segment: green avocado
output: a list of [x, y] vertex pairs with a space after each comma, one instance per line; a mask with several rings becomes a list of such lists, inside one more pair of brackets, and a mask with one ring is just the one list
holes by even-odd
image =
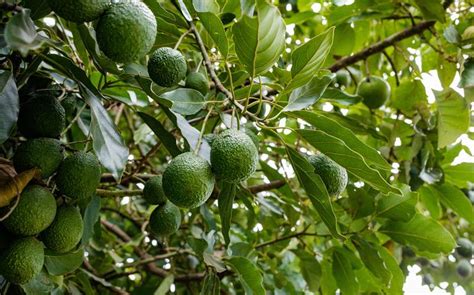
[[456, 266], [456, 270], [460, 277], [467, 278], [471, 276], [472, 272], [472, 266], [470, 262], [468, 260], [464, 259], [460, 261], [459, 261]]
[[158, 236], [166, 236], [170, 235], [174, 233], [179, 229], [181, 222], [181, 214], [179, 208], [170, 202], [165, 202], [167, 203], [162, 204], [155, 208], [150, 217], [149, 225], [152, 233]]
[[48, 227], [54, 220], [56, 213], [56, 200], [50, 191], [46, 188], [36, 185], [28, 185], [21, 194], [19, 202], [17, 206], [8, 218], [3, 221], [3, 224], [6, 229], [12, 233], [19, 236], [32, 236], [36, 235]]
[[101, 167], [96, 157], [91, 153], [77, 152], [67, 157], [60, 165], [56, 177], [56, 183], [60, 192], [73, 199], [78, 200], [86, 199], [94, 195], [96, 189], [100, 183], [101, 173]]
[[202, 94], [205, 95], [209, 92], [209, 83], [207, 77], [203, 74], [199, 72], [192, 72], [187, 75], [185, 83], [185, 87], [197, 90]]
[[42, 243], [32, 237], [17, 239], [6, 249], [0, 253], [0, 274], [8, 281], [15, 284], [24, 284], [28, 282], [41, 272], [44, 262], [44, 249]]
[[38, 95], [30, 98], [26, 102], [21, 104], [19, 113], [18, 126], [21, 133], [25, 136], [31, 138], [43, 137], [58, 138], [65, 126], [65, 111], [61, 104], [55, 97], [48, 95]]
[[315, 170], [314, 172], [320, 176], [326, 187], [329, 194], [335, 196], [339, 196], [345, 189], [348, 182], [348, 177], [346, 169], [341, 166], [328, 157], [322, 154], [314, 155], [308, 157], [308, 161], [312, 164]]
[[347, 70], [343, 69], [336, 72], [336, 83], [340, 86], [342, 86], [346, 87], [350, 86], [352, 80], [350, 74]]
[[163, 189], [168, 199], [174, 204], [179, 207], [189, 209], [198, 207], [204, 203], [211, 196], [215, 183], [215, 179], [210, 166], [208, 162], [199, 156], [195, 155], [191, 152], [186, 152], [175, 157], [170, 163], [163, 173]]
[[145, 186], [143, 190], [143, 194], [144, 198], [149, 204], [156, 205], [162, 204], [166, 203], [167, 199], [164, 193], [162, 185], [162, 176], [157, 176], [150, 178], [145, 184]]
[[59, 207], [56, 217], [51, 225], [46, 230], [41, 233], [41, 239], [47, 248], [52, 250], [57, 253], [65, 253], [74, 249], [81, 240], [83, 233], [83, 223], [81, 214], [77, 208], [70, 206]]
[[100, 18], [97, 24], [96, 31], [97, 40], [99, 47], [105, 54], [108, 57], [114, 61], [122, 63], [129, 63], [144, 57], [152, 48], [155, 42], [157, 31], [157, 26], [156, 19], [152, 11], [143, 3], [139, 1], [126, 1], [112, 4]]
[[59, 16], [69, 21], [79, 23], [92, 21], [100, 17], [111, 3], [111, 0], [48, 0], [48, 3], [52, 10]]
[[176, 85], [182, 80], [186, 77], [187, 66], [186, 61], [183, 55], [177, 50], [167, 47], [163, 47], [158, 49], [152, 54], [148, 63], [148, 70], [150, 78], [158, 85], [164, 87], [171, 87]]
[[366, 78], [359, 83], [357, 91], [357, 94], [363, 98], [363, 102], [367, 107], [371, 109], [375, 109], [379, 108], [385, 104], [390, 97], [391, 92], [390, 85], [386, 81], [379, 77], [373, 76]]
[[228, 129], [218, 135], [218, 137], [213, 141], [211, 149], [211, 163], [212, 169], [216, 176], [221, 179], [228, 182], [239, 182], [247, 179], [255, 172], [258, 160], [258, 151], [252, 139], [244, 132], [233, 129]]
[[473, 254], [473, 245], [471, 241], [465, 238], [459, 238], [457, 241], [457, 245], [456, 252], [461, 256], [467, 258], [471, 258]]
[[35, 167], [40, 169], [42, 178], [47, 178], [53, 174], [58, 168], [61, 162], [64, 158], [64, 150], [59, 140], [48, 138], [37, 138], [35, 139], [31, 139], [20, 145], [15, 153], [13, 159], [13, 163], [16, 170], [19, 173]]

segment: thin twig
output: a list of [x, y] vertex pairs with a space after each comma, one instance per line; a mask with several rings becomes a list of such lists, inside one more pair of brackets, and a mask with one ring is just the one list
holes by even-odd
[[393, 71], [394, 71], [396, 82], [396, 83], [397, 88], [400, 84], [399, 75], [398, 77], [398, 72], [395, 65], [393, 61], [387, 53], [386, 51], [382, 51], [383, 54], [386, 58], [391, 66]]

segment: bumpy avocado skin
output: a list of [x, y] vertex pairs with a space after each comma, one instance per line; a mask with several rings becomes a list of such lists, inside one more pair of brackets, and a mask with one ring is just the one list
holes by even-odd
[[44, 249], [42, 243], [32, 237], [27, 237], [16, 240], [0, 254], [0, 274], [8, 281], [15, 284], [25, 284], [36, 276], [42, 269], [44, 262]]
[[153, 234], [160, 236], [166, 236], [170, 235], [174, 233], [179, 229], [181, 222], [181, 214], [179, 208], [170, 202], [167, 202], [158, 206], [152, 213], [150, 217], [150, 228]]
[[150, 178], [145, 184], [145, 186], [143, 190], [143, 194], [144, 198], [149, 204], [156, 205], [162, 204], [166, 203], [167, 199], [164, 193], [162, 185], [162, 176], [157, 176]]
[[460, 261], [459, 261], [456, 267], [457, 272], [461, 277], [466, 278], [470, 277], [472, 274], [472, 266], [468, 260], [464, 259]]
[[473, 245], [471, 241], [465, 238], [459, 238], [457, 242], [458, 246], [456, 249], [456, 252], [461, 256], [467, 258], [471, 258], [473, 254]]
[[65, 110], [55, 97], [48, 95], [42, 95], [38, 96], [34, 96], [21, 105], [19, 114], [18, 125], [20, 132], [25, 136], [31, 138], [43, 137], [58, 138], [65, 126]]
[[201, 205], [211, 196], [215, 183], [215, 179], [210, 166], [206, 160], [190, 152], [187, 152], [179, 155], [172, 160], [166, 169], [163, 174], [163, 189], [168, 199], [178, 207], [191, 209]]
[[92, 21], [100, 17], [111, 3], [111, 0], [48, 0], [48, 4], [55, 13], [66, 20], [78, 23], [87, 22]]
[[209, 83], [207, 77], [203, 74], [199, 72], [193, 72], [189, 74], [188, 74], [186, 78], [185, 85], [186, 88], [189, 88], [197, 90], [202, 94], [205, 95], [209, 92]]
[[38, 138], [36, 139], [31, 139], [20, 145], [17, 150], [13, 158], [13, 163], [16, 170], [19, 173], [35, 167], [41, 169], [41, 174], [42, 178], [47, 178], [53, 174], [58, 168], [64, 158], [64, 150], [59, 140], [48, 138]]
[[65, 253], [71, 251], [81, 240], [83, 232], [83, 223], [81, 214], [77, 208], [70, 206], [59, 207], [56, 217], [53, 222], [45, 231], [41, 233], [41, 239], [46, 247], [58, 253]]
[[150, 78], [158, 85], [164, 87], [169, 87], [177, 85], [178, 83], [186, 77], [187, 66], [186, 61], [183, 55], [177, 50], [167, 47], [163, 47], [158, 49], [152, 54], [148, 63], [148, 70]]
[[329, 194], [336, 196], [340, 195], [345, 189], [347, 185], [348, 181], [348, 177], [346, 169], [342, 167], [338, 164], [326, 156], [322, 154], [317, 155], [309, 156], [308, 161], [312, 164], [315, 169], [315, 173], [319, 175], [323, 181], [326, 187]]
[[10, 216], [2, 222], [7, 230], [16, 235], [21, 236], [32, 236], [36, 235], [48, 227], [53, 221], [56, 214], [56, 202], [54, 197], [49, 190], [38, 185], [28, 185], [23, 191], [20, 196], [20, 200], [17, 206]]
[[135, 61], [145, 56], [152, 48], [154, 44], [157, 32], [157, 25], [155, 16], [149, 8], [143, 3], [139, 1], [125, 1], [111, 5], [99, 19], [96, 29], [97, 41], [101, 50], [105, 53], [105, 55], [116, 62], [127, 63]]
[[386, 81], [379, 77], [373, 76], [369, 78], [366, 78], [359, 83], [357, 93], [359, 95], [363, 98], [363, 102], [367, 107], [371, 109], [375, 109], [379, 108], [385, 104], [389, 98], [391, 93], [390, 85]]
[[76, 200], [82, 200], [91, 197], [94, 193], [100, 182], [101, 172], [100, 164], [95, 156], [91, 153], [77, 152], [75, 154], [71, 155], [64, 160], [59, 167], [56, 177], [56, 183], [60, 191], [67, 196]]
[[212, 169], [216, 176], [221, 179], [228, 182], [239, 182], [247, 179], [255, 172], [258, 160], [258, 151], [253, 141], [248, 135], [241, 131], [234, 129], [229, 129], [219, 134], [212, 144], [211, 151], [211, 163]]

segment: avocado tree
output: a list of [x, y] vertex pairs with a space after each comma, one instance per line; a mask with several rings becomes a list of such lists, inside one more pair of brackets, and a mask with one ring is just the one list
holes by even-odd
[[474, 87], [474, 3], [469, 0], [169, 0], [60, 0], [9, 0], [1, 2], [0, 50], [0, 294], [401, 294], [410, 267], [417, 264], [426, 286], [452, 292], [461, 287], [468, 295], [474, 292], [473, 262], [474, 220], [474, 132], [471, 122]]

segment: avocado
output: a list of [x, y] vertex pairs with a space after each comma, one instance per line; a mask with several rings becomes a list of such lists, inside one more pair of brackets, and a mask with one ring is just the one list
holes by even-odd
[[15, 284], [24, 284], [28, 282], [41, 272], [44, 262], [44, 249], [42, 243], [32, 237], [26, 237], [28, 238], [23, 238], [13, 241], [11, 245], [0, 253], [0, 274], [8, 281]]
[[20, 173], [35, 167], [41, 169], [41, 178], [47, 178], [53, 174], [58, 168], [64, 158], [64, 150], [59, 140], [48, 138], [37, 138], [35, 139], [30, 139], [19, 146], [13, 158], [13, 163], [16, 171]]
[[58, 138], [65, 126], [65, 110], [55, 97], [48, 95], [38, 95], [30, 98], [25, 102], [20, 105], [20, 109], [18, 121], [18, 127], [21, 133], [26, 137], [31, 138], [43, 137]]
[[179, 208], [170, 202], [165, 202], [167, 203], [162, 204], [155, 208], [150, 217], [149, 225], [152, 233], [158, 236], [166, 236], [170, 235], [174, 233], [179, 229], [181, 222], [181, 214]]
[[314, 172], [320, 176], [326, 187], [329, 194], [333, 196], [339, 196], [345, 189], [347, 185], [348, 181], [348, 175], [346, 169], [341, 166], [328, 157], [322, 154], [314, 155], [308, 157], [308, 161], [312, 164], [315, 169]]
[[47, 248], [52, 250], [57, 253], [65, 253], [74, 249], [81, 240], [83, 233], [83, 222], [81, 214], [77, 208], [70, 206], [64, 206], [59, 208], [56, 217], [51, 225], [46, 230], [41, 233], [41, 239]]
[[203, 74], [199, 72], [192, 72], [187, 75], [185, 83], [185, 87], [197, 90], [203, 95], [206, 95], [209, 91], [209, 83], [207, 77]]
[[144, 198], [149, 204], [156, 205], [162, 204], [166, 203], [167, 199], [164, 193], [162, 185], [162, 176], [157, 176], [150, 178], [145, 184], [145, 186], [143, 190], [143, 194]]
[[69, 21], [80, 23], [92, 21], [100, 17], [105, 11], [110, 4], [111, 4], [112, 0], [48, 0], [48, 3], [52, 10], [59, 16]]
[[148, 63], [148, 70], [150, 78], [158, 85], [164, 87], [170, 87], [175, 86], [182, 80], [186, 77], [187, 66], [186, 61], [183, 55], [177, 50], [167, 47], [163, 47], [158, 49], [152, 54]]
[[390, 97], [391, 91], [390, 85], [386, 81], [379, 77], [371, 76], [372, 77], [367, 77], [358, 84], [357, 94], [363, 98], [363, 102], [367, 107], [371, 109], [375, 109], [379, 108], [385, 104]]

